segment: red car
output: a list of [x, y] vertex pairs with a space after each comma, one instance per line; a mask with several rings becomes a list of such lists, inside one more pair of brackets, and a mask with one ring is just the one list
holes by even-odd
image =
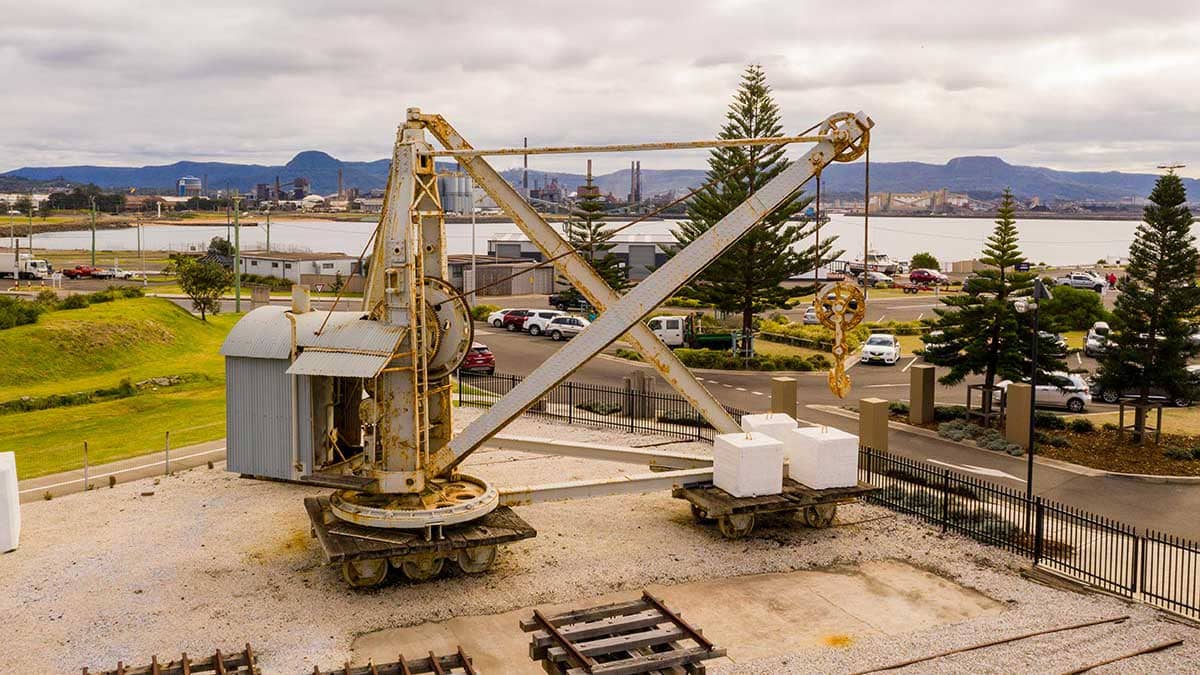
[[489, 375], [494, 374], [496, 361], [494, 355], [486, 345], [474, 341], [463, 363], [460, 367], [460, 371], [483, 372]]
[[523, 309], [516, 309], [503, 316], [502, 323], [503, 327], [512, 332], [519, 332], [523, 330], [525, 321], [534, 314], [533, 310]]
[[947, 276], [936, 270], [919, 268], [911, 271], [909, 275], [910, 282], [917, 284], [947, 284], [949, 280]]

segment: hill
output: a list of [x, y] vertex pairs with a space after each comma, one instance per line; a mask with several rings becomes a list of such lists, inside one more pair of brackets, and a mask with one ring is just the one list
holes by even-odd
[[[1022, 198], [1112, 201], [1149, 194], [1157, 175], [1114, 172], [1074, 172], [1010, 164], [997, 157], [970, 156], [954, 158], [943, 164], [912, 162], [875, 162], [872, 166], [872, 190], [876, 192], [915, 192], [945, 188], [981, 198], [993, 197], [1009, 186]], [[67, 166], [55, 167], [23, 167], [0, 175], [0, 180], [15, 179], [93, 183], [110, 189], [134, 187], [170, 190], [181, 176], [207, 177], [209, 188], [235, 187], [248, 192], [258, 183], [274, 183], [276, 176], [286, 186], [298, 177], [308, 177], [313, 191], [322, 195], [336, 192], [338, 168], [343, 171], [344, 185], [366, 190], [384, 187], [390, 160], [382, 159], [370, 162], [345, 162], [318, 150], [306, 150], [279, 166], [183, 161], [168, 165], [136, 167]], [[649, 195], [672, 191], [680, 193], [705, 182], [703, 169], [642, 169], [643, 193]], [[824, 187], [830, 194], [854, 195], [862, 192], [863, 164], [833, 164], [823, 173]], [[629, 193], [630, 171], [624, 169], [594, 177], [601, 190], [623, 198]], [[570, 192], [585, 181], [582, 174], [530, 170], [528, 179], [531, 187], [556, 179]], [[523, 172], [515, 167], [501, 172], [508, 181], [519, 186]], [[1185, 185], [1194, 198], [1200, 195], [1200, 181], [1185, 178]], [[453, 163], [439, 163], [439, 170], [454, 170]]]
[[236, 316], [220, 315], [205, 323], [167, 300], [152, 298], [118, 300], [74, 310], [61, 310], [43, 314], [38, 323], [0, 331], [0, 402], [116, 387], [124, 378], [134, 383], [152, 378], [178, 377], [172, 386], [142, 386], [133, 396], [26, 412], [0, 414], [0, 449], [17, 451], [18, 472], [22, 479], [81, 466], [83, 440], [89, 442], [89, 459], [93, 463], [115, 460], [162, 448], [165, 431], [170, 431], [175, 448], [224, 436], [224, 369], [218, 349]]

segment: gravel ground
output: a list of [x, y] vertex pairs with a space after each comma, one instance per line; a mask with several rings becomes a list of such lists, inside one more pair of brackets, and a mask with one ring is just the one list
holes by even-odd
[[[891, 559], [905, 560], [1007, 604], [1003, 613], [896, 637], [861, 639], [850, 647], [800, 651], [790, 657], [710, 668], [710, 673], [848, 672], [1029, 631], [1130, 613], [1133, 621], [1034, 639], [924, 664], [912, 671], [1055, 672], [1181, 636], [1186, 646], [1111, 667], [1134, 672], [1195, 672], [1200, 658], [1200, 632], [1149, 609], [1106, 596], [1057, 590], [1019, 577], [1026, 561], [870, 506], [844, 507], [841, 527], [820, 531], [789, 527], [765, 527], [751, 539], [732, 542], [692, 523], [685, 503], [657, 494], [521, 507], [520, 514], [540, 531], [537, 538], [507, 546], [488, 575], [472, 578], [453, 576], [422, 585], [395, 584], [371, 591], [348, 591], [335, 568], [323, 567], [300, 500], [323, 490], [236, 478], [217, 467], [24, 505], [22, 549], [0, 557], [0, 574], [5, 590], [0, 605], [7, 638], [0, 644], [0, 662], [11, 672], [64, 672], [148, 660], [149, 654], [201, 653], [253, 644], [267, 673], [311, 672], [314, 663], [328, 668], [350, 657], [353, 638], [366, 632], [638, 588], [650, 583], [664, 584]], [[467, 465], [501, 486], [644, 472], [640, 467], [494, 451], [477, 453]], [[639, 446], [661, 439], [521, 420], [509, 428], [514, 433]], [[455, 420], [459, 426], [479, 412], [462, 409]], [[682, 443], [671, 448], [706, 451], [708, 446]]]

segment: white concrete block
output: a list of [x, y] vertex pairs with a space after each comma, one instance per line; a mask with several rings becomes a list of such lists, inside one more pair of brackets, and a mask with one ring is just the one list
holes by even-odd
[[783, 473], [783, 443], [762, 433], [753, 432], [716, 435], [714, 442], [714, 485], [737, 497], [752, 497], [781, 493]]
[[759, 432], [783, 442], [787, 442], [789, 432], [797, 428], [797, 423], [791, 416], [782, 413], [744, 414], [741, 421], [742, 430], [746, 432]]
[[786, 459], [789, 463], [789, 478], [814, 489], [823, 489], [856, 486], [858, 479], [858, 458], [859, 442], [857, 436], [832, 427], [807, 427], [793, 430], [788, 441], [784, 446]]
[[15, 461], [15, 454], [11, 452], [0, 452], [0, 554], [18, 548], [20, 529], [20, 514], [19, 493]]

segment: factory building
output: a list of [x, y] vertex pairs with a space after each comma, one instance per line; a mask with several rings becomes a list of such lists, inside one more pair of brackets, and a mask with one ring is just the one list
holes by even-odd
[[344, 283], [361, 282], [357, 257], [341, 253], [243, 251], [241, 255], [241, 273], [275, 277], [309, 285], [315, 288], [318, 285], [330, 286], [336, 282], [339, 276]]
[[[677, 244], [674, 238], [668, 235], [634, 234], [619, 234], [610, 241], [613, 246], [611, 252], [621, 263], [626, 272], [627, 278], [633, 281], [639, 281], [649, 276], [652, 270], [666, 262], [667, 258], [667, 249]], [[488, 240], [487, 255], [512, 259], [517, 258], [540, 262], [544, 259], [540, 250], [522, 234], [505, 233]]]

